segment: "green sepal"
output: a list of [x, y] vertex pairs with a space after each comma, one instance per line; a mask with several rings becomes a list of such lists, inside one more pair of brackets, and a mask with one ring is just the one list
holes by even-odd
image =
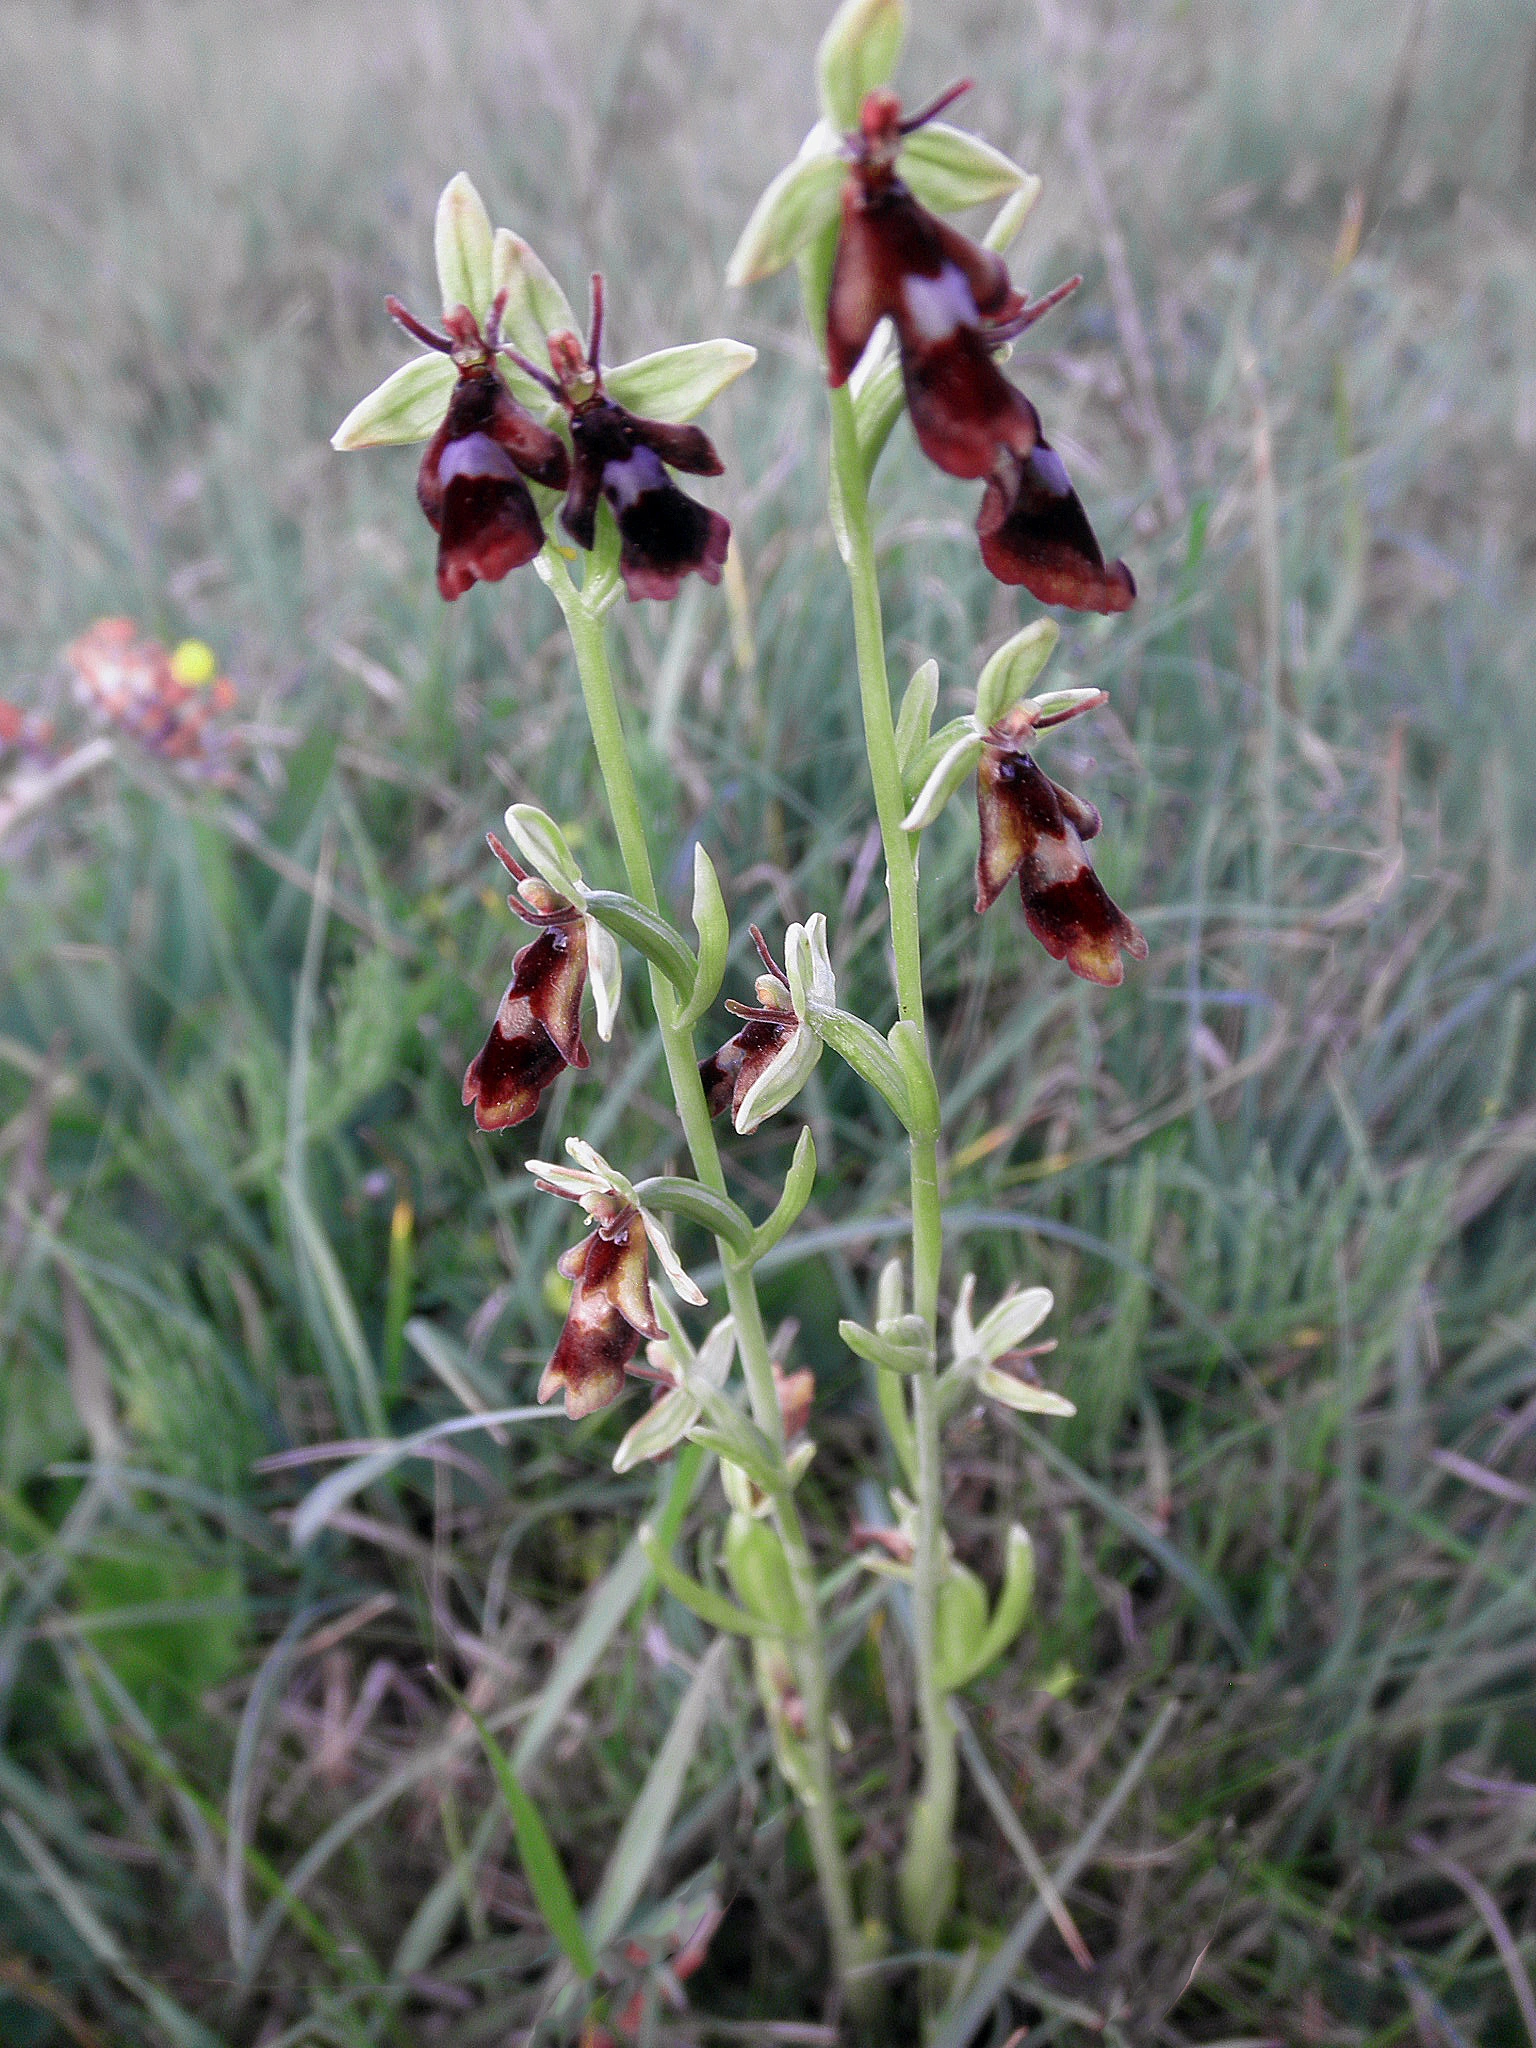
[[909, 805], [914, 804], [941, 760], [960, 739], [967, 737], [979, 740], [974, 718], [967, 713], [950, 720], [930, 735], [903, 773], [904, 795]]
[[815, 1181], [817, 1166], [815, 1146], [810, 1128], [806, 1126], [801, 1130], [779, 1200], [774, 1209], [754, 1231], [749, 1256], [754, 1266], [777, 1245], [798, 1219], [810, 1197]]
[[839, 152], [839, 137], [820, 125], [808, 134], [797, 156], [777, 174], [759, 198], [729, 258], [724, 281], [737, 289], [772, 275], [796, 259], [825, 232], [835, 233], [847, 168]]
[[683, 938], [667, 920], [626, 893], [603, 890], [585, 890], [580, 900], [584, 909], [614, 934], [630, 943], [664, 974], [684, 998], [691, 992], [697, 977], [697, 961]]
[[933, 1343], [925, 1323], [917, 1315], [894, 1318], [880, 1330], [874, 1331], [851, 1319], [841, 1319], [838, 1325], [839, 1335], [851, 1351], [884, 1371], [909, 1377], [927, 1369], [934, 1361]]
[[1041, 617], [1010, 637], [985, 663], [977, 683], [975, 706], [977, 720], [983, 728], [990, 728], [1018, 701], [1026, 695], [1050, 658], [1060, 638], [1060, 629], [1053, 619]]
[[876, 1324], [904, 1314], [906, 1300], [904, 1271], [900, 1255], [893, 1255], [882, 1268], [877, 1280], [876, 1297]]
[[904, 778], [909, 764], [928, 742], [933, 714], [937, 704], [939, 671], [937, 660], [930, 658], [915, 671], [904, 694], [896, 726], [896, 747]]
[[941, 1107], [923, 1032], [915, 1020], [905, 1019], [893, 1024], [887, 1041], [895, 1053], [903, 1075], [909, 1107], [909, 1128], [917, 1137], [930, 1138], [937, 1134], [941, 1120]]
[[676, 1564], [650, 1524], [642, 1523], [636, 1533], [636, 1540], [660, 1584], [684, 1606], [718, 1631], [749, 1637], [778, 1635], [783, 1632], [775, 1623], [749, 1612], [718, 1592], [695, 1580]]
[[986, 1362], [991, 1363], [1022, 1344], [1050, 1315], [1055, 1301], [1051, 1290], [1040, 1285], [1011, 1292], [1002, 1297], [973, 1329], [974, 1349]]
[[824, 117], [841, 133], [857, 127], [864, 97], [869, 91], [887, 83], [893, 75], [905, 37], [906, 15], [902, 0], [844, 0], [821, 38], [816, 58], [819, 98]]
[[807, 1020], [812, 1030], [885, 1099], [904, 1127], [910, 1128], [910, 1103], [902, 1065], [883, 1036], [862, 1019], [844, 1009], [815, 1007]]
[[935, 763], [902, 821], [902, 829], [910, 833], [920, 832], [932, 824], [975, 767], [982, 754], [984, 743], [971, 720], [962, 720], [962, 729]]
[[616, 1473], [625, 1474], [639, 1464], [663, 1456], [681, 1441], [699, 1417], [699, 1403], [684, 1387], [674, 1387], [651, 1405], [626, 1434], [614, 1454], [612, 1465]]
[[483, 328], [493, 299], [492, 226], [482, 198], [467, 174], [461, 171], [446, 185], [439, 199], [434, 222], [434, 248], [444, 317], [451, 315], [460, 305], [467, 307]]
[[550, 816], [533, 804], [519, 803], [509, 807], [503, 816], [506, 829], [523, 860], [550, 888], [573, 904], [581, 903], [587, 894], [577, 859], [560, 828]]
[[673, 424], [689, 423], [757, 360], [757, 349], [724, 336], [668, 348], [604, 371], [604, 382], [610, 397], [640, 417]]
[[979, 1391], [1015, 1412], [1069, 1418], [1077, 1413], [1075, 1404], [1063, 1395], [1007, 1372], [995, 1365], [984, 1365], [974, 1377]]
[[448, 356], [434, 352], [406, 362], [353, 408], [332, 436], [332, 447], [342, 452], [377, 446], [400, 445], [429, 440], [442, 423], [458, 373]]
[[541, 369], [548, 363], [547, 336], [557, 332], [576, 330], [577, 322], [565, 293], [547, 266], [526, 240], [507, 229], [498, 229], [493, 237], [491, 264], [492, 293], [507, 293], [501, 332]]
[[996, 254], [1005, 255], [1016, 238], [1039, 196], [1042, 186], [1041, 178], [1032, 173], [1026, 173], [1021, 183], [1006, 199], [981, 239], [984, 247]]
[[729, 918], [716, 870], [701, 842], [694, 843], [692, 918], [698, 938], [697, 966], [694, 980], [678, 1018], [679, 1028], [691, 1029], [715, 1002], [723, 981], [728, 956], [730, 936]]
[[750, 1255], [753, 1243], [753, 1227], [747, 1214], [729, 1197], [689, 1177], [655, 1176], [636, 1184], [635, 1192], [644, 1207], [682, 1216], [706, 1229], [742, 1258]]
[[1007, 197], [1025, 185], [1030, 175], [999, 150], [972, 133], [935, 120], [913, 131], [903, 143], [899, 163], [900, 175], [921, 203], [938, 213], [957, 212], [988, 201]]

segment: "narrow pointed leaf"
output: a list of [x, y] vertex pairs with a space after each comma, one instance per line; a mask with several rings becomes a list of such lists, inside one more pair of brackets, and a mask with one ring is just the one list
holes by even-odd
[[726, 1596], [694, 1579], [677, 1565], [651, 1526], [643, 1523], [637, 1532], [637, 1541], [659, 1583], [683, 1605], [722, 1634], [748, 1636], [778, 1636], [781, 1632], [775, 1625], [750, 1614]]
[[909, 1108], [907, 1125], [914, 1134], [925, 1137], [936, 1136], [942, 1119], [937, 1088], [922, 1029], [912, 1019], [902, 1019], [892, 1026], [887, 1041], [895, 1054], [903, 1075]]
[[295, 1549], [302, 1549], [316, 1535], [336, 1511], [407, 1458], [423, 1455], [438, 1441], [476, 1429], [495, 1430], [510, 1424], [539, 1421], [559, 1411], [535, 1406], [523, 1406], [454, 1417], [402, 1438], [386, 1442], [339, 1467], [304, 1495], [290, 1523], [290, 1539]]
[[716, 870], [701, 841], [694, 844], [694, 881], [691, 913], [698, 939], [698, 963], [694, 984], [680, 1015], [679, 1024], [684, 1030], [692, 1027], [713, 1004], [722, 985], [730, 941], [729, 918]]
[[[608, 1644], [652, 1578], [651, 1566], [637, 1540], [633, 1539], [588, 1595], [575, 1628], [568, 1636], [539, 1694], [512, 1754], [517, 1770], [528, 1770], [557, 1730]], [[712, 1468], [704, 1451], [685, 1444], [669, 1471], [658, 1478], [657, 1519], [652, 1526], [658, 1541], [668, 1550], [675, 1539], [691, 1503]]]
[[628, 1814], [589, 1911], [587, 1925], [592, 1946], [600, 1951], [624, 1926], [649, 1881], [663, 1847], [729, 1651], [727, 1643], [717, 1642], [703, 1657], [681, 1701], [665, 1739]]
[[481, 1718], [459, 1694], [446, 1688], [474, 1725], [512, 1824], [520, 1861], [548, 1929], [578, 1976], [588, 1981], [596, 1974], [597, 1964], [564, 1868], [538, 1807], [520, 1783], [509, 1760]]
[[984, 1671], [1009, 1648], [1023, 1625], [1033, 1592], [1035, 1573], [1034, 1550], [1027, 1531], [1019, 1524], [1013, 1524], [1009, 1531], [1003, 1585], [985, 1632], [960, 1683], [967, 1683]]
[[315, 1277], [337, 1339], [355, 1379], [360, 1413], [366, 1426], [379, 1436], [385, 1435], [385, 1419], [376, 1366], [366, 1340], [352, 1293], [328, 1236], [310, 1206], [308, 1197], [294, 1181], [285, 1180], [284, 1189], [293, 1230]]
[[778, 1243], [799, 1218], [814, 1188], [817, 1166], [815, 1147], [810, 1128], [805, 1126], [798, 1139], [780, 1199], [771, 1213], [757, 1228], [753, 1238], [751, 1257], [754, 1264]]
[[902, 700], [896, 727], [897, 753], [904, 773], [929, 738], [932, 718], [937, 703], [939, 671], [937, 661], [930, 658], [915, 671]]

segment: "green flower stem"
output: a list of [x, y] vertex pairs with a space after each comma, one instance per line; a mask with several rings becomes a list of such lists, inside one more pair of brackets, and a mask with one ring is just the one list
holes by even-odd
[[[884, 853], [900, 1017], [925, 1030], [915, 838], [901, 829], [907, 806], [896, 743], [865, 471], [850, 392], [845, 386], [830, 391], [833, 478], [840, 503], [843, 551], [852, 599], [859, 684], [867, 753]], [[915, 1937], [931, 1940], [948, 1907], [953, 1885], [952, 1839], [957, 1789], [956, 1734], [937, 1675], [936, 1616], [943, 1543], [941, 1446], [936, 1364], [912, 1378], [914, 1432], [917, 1449], [917, 1519], [913, 1601], [919, 1714], [924, 1744], [924, 1781], [903, 1867], [903, 1893]], [[935, 1335], [942, 1246], [937, 1132], [920, 1131], [910, 1135], [913, 1307]]]
[[[805, 1622], [804, 1634], [791, 1646], [803, 1709], [814, 1796], [804, 1801], [805, 1819], [829, 1927], [836, 1970], [853, 1997], [848, 1974], [863, 1957], [855, 1922], [848, 1872], [837, 1830], [831, 1752], [829, 1691], [814, 1563], [792, 1492], [776, 1496], [773, 1515]], [[543, 564], [568, 626], [604, 786], [632, 894], [650, 910], [659, 911], [641, 805], [626, 746], [602, 619], [574, 584], [556, 547], [545, 545]], [[652, 996], [677, 1110], [698, 1180], [723, 1195], [726, 1182], [698, 1069], [692, 1029], [679, 1024], [681, 1002], [666, 976], [651, 966]], [[784, 1435], [768, 1343], [751, 1264], [717, 1239], [754, 1422], [783, 1455]]]

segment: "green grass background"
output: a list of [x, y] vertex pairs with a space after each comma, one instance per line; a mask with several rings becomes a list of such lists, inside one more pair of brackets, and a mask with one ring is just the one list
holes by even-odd
[[[526, 1773], [581, 1898], [593, 1892], [704, 1639], [688, 1615], [650, 1598], [608, 1636], [589, 1684], [548, 1689], [585, 1604], [611, 1593], [653, 1480], [608, 1471], [621, 1414], [456, 1439], [455, 1463], [407, 1463], [298, 1555], [280, 1519], [329, 1464], [259, 1461], [528, 1397], [559, 1322], [548, 1280], [571, 1218], [531, 1192], [520, 1162], [580, 1130], [638, 1175], [678, 1163], [678, 1140], [636, 972], [615, 1040], [519, 1134], [477, 1138], [457, 1097], [517, 942], [480, 835], [517, 798], [565, 820], [595, 878], [617, 880], [558, 614], [531, 573], [442, 607], [407, 452], [334, 456], [333, 425], [403, 355], [382, 295], [432, 310], [431, 206], [461, 166], [579, 294], [594, 261], [608, 271], [614, 356], [718, 331], [756, 342], [760, 365], [715, 411], [751, 615], [733, 636], [724, 594], [619, 615], [620, 675], [660, 868], [677, 915], [696, 834], [727, 876], [736, 927], [829, 911], [844, 1000], [884, 1026], [893, 1014], [842, 579], [823, 514], [823, 400], [787, 280], [731, 299], [720, 272], [747, 206], [811, 121], [816, 5], [83, 4], [0, 14], [0, 689], [84, 737], [59, 650], [102, 612], [210, 640], [239, 689], [245, 776], [229, 791], [184, 780], [130, 745], [0, 844], [0, 2034], [8, 2044], [522, 2040], [551, 1948], [474, 1741], [424, 1669], [443, 1669], [511, 1739], [546, 1715]], [[1179, 1703], [1173, 1732], [1070, 1901], [1096, 1960], [1085, 1974], [1047, 1928], [994, 2022], [1035, 2042], [1518, 2044], [1535, 2037], [1536, 1263], [1531, 1020], [1536, 464], [1536, 77], [1529, 10], [1486, 0], [1412, 16], [1356, 0], [1031, 7], [961, 2], [919, 13], [900, 77], [914, 98], [969, 72], [968, 120], [1047, 179], [1013, 268], [1036, 291], [1081, 268], [1086, 288], [1014, 357], [1108, 544], [1134, 564], [1142, 602], [1121, 622], [1067, 620], [1054, 675], [1109, 689], [1113, 708], [1056, 742], [1051, 765], [1106, 812], [1098, 867], [1152, 942], [1117, 993], [1076, 984], [1026, 939], [1014, 904], [970, 915], [975, 823], [960, 801], [924, 841], [923, 906], [955, 1221], [946, 1276], [1054, 1287], [1052, 1377], [1082, 1411], [1044, 1441], [989, 1414], [952, 1430], [950, 1528], [988, 1576], [1017, 1514], [1041, 1551], [1032, 1622], [969, 1703], [989, 1763], [1047, 1857], [1068, 1850], [1160, 1705]], [[734, 1903], [692, 2003], [723, 2021], [819, 2022], [825, 1987], [809, 1867], [738, 1678], [706, 1730], [648, 1896], [655, 1910], [704, 1871]], [[809, 1509], [826, 1569], [847, 1555], [859, 1481], [886, 1474], [869, 1392], [834, 1323], [864, 1310], [905, 1184], [894, 1128], [830, 1059], [805, 1100], [822, 1161], [805, 1258], [765, 1283], [819, 1383]], [[979, 569], [972, 491], [921, 466], [901, 426], [875, 489], [894, 668], [935, 655], [952, 706], [1029, 605]], [[899, 1644], [880, 1620], [852, 1632], [839, 1682], [850, 1850], [866, 1912], [882, 1920], [913, 1769], [910, 1691]], [[972, 1788], [956, 1944], [988, 1949], [1033, 1891]], [[793, 1117], [728, 1147], [736, 1194], [760, 1214], [785, 1163]], [[1335, 276], [1338, 221], [1387, 137], [1363, 249]], [[390, 1217], [405, 1200], [414, 1228], [390, 1295]]]

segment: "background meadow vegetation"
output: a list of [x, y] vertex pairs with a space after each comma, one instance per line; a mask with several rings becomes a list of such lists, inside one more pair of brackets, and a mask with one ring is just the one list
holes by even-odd
[[[757, 343], [759, 367], [716, 411], [744, 587], [620, 611], [621, 671], [660, 863], [679, 908], [696, 834], [727, 876], [736, 928], [829, 911], [845, 1001], [884, 1025], [894, 1012], [843, 581], [823, 515], [823, 399], [788, 281], [731, 300], [720, 272], [750, 202], [811, 121], [816, 2], [93, 4], [0, 13], [0, 691], [87, 738], [59, 651], [100, 613], [211, 642], [240, 693], [231, 786], [183, 777], [131, 743], [0, 839], [0, 2035], [7, 2044], [498, 2043], [522, 2038], [552, 1948], [469, 1725], [432, 1682], [435, 1664], [503, 1731], [583, 1899], [592, 1896], [704, 1643], [693, 1619], [653, 1590], [629, 1540], [657, 1479], [608, 1470], [622, 1412], [468, 1435], [357, 1493], [297, 1552], [286, 1522], [334, 1446], [528, 1399], [559, 1322], [550, 1272], [571, 1218], [533, 1195], [520, 1161], [581, 1130], [637, 1175], [677, 1160], [678, 1142], [636, 972], [616, 1038], [518, 1134], [475, 1136], [458, 1095], [518, 939], [480, 835], [517, 798], [559, 815], [596, 878], [617, 878], [556, 610], [531, 574], [442, 607], [407, 452], [334, 456], [333, 425], [404, 353], [381, 310], [388, 288], [431, 311], [431, 207], [459, 167], [578, 291], [593, 261], [607, 268], [615, 356], [719, 331]], [[1056, 671], [1113, 696], [1052, 758], [1106, 810], [1101, 871], [1152, 942], [1116, 993], [1077, 984], [1028, 942], [1015, 907], [969, 915], [975, 823], [960, 802], [926, 840], [923, 885], [953, 1210], [948, 1273], [1050, 1283], [1071, 1426], [963, 1420], [952, 1430], [950, 1528], [989, 1578], [1016, 1513], [1041, 1553], [1034, 1617], [1007, 1662], [972, 1689], [958, 1941], [986, 1954], [1035, 1894], [992, 1809], [998, 1787], [1049, 1864], [1068, 1854], [1165, 1701], [1173, 1729], [1067, 1897], [1094, 1968], [1043, 1927], [979, 2040], [1463, 2045], [1536, 2041], [1536, 1286], [1531, 763], [1536, 742], [1536, 69], [1527, 7], [956, 0], [920, 6], [901, 77], [914, 96], [971, 73], [966, 119], [1046, 178], [1014, 272], [1037, 291], [1080, 268], [1087, 286], [1015, 355], [1107, 544], [1133, 561], [1143, 599], [1124, 622], [1067, 620]], [[810, 1869], [736, 1671], [706, 1719], [667, 1831], [631, 1867], [652, 1916], [712, 1881], [731, 1908], [668, 2039], [830, 2040]], [[819, 1385], [808, 1507], [825, 1570], [847, 1558], [860, 1483], [885, 1472], [869, 1388], [834, 1331], [867, 1297], [905, 1193], [894, 1127], [832, 1059], [807, 1097], [822, 1178], [767, 1291]], [[953, 703], [1029, 605], [979, 568], [972, 489], [921, 467], [903, 426], [877, 480], [884, 591], [899, 670], [935, 654]], [[910, 1681], [884, 1608], [842, 1637], [847, 1827], [866, 1911], [881, 1918], [913, 1769]], [[728, 1147], [737, 1195], [756, 1206], [784, 1165], [795, 1116]]]

